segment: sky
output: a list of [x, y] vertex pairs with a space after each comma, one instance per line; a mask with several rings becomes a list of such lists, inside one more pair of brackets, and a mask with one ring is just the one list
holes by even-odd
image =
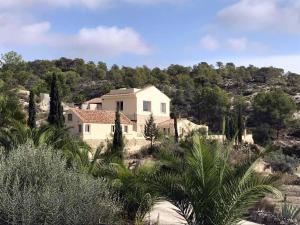
[[238, 65], [274, 66], [283, 68], [287, 71], [300, 73], [300, 0], [0, 0], [0, 54], [13, 50], [22, 55], [25, 60], [46, 59], [53, 59], [62, 57], [75, 58], [82, 58], [88, 61], [103, 61], [110, 65], [114, 64], [132, 66], [166, 67], [170, 64], [180, 64], [189, 66], [201, 62], [207, 62], [214, 65], [217, 61], [232, 62]]

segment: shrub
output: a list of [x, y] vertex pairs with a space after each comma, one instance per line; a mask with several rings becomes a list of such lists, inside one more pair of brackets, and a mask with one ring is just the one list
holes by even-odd
[[104, 180], [91, 178], [87, 175], [77, 173], [72, 170], [66, 170], [66, 162], [59, 153], [54, 153], [53, 149], [45, 146], [35, 148], [30, 143], [18, 147], [12, 151], [8, 158], [0, 160], [0, 224], [9, 225], [24, 224], [28, 225], [37, 224], [53, 224], [74, 225], [106, 223], [112, 225], [117, 225], [122, 224], [120, 217], [120, 208], [118, 203], [109, 190]]
[[279, 172], [288, 173], [292, 173], [295, 168], [299, 166], [300, 162], [300, 159], [294, 156], [291, 156], [283, 154], [282, 150], [278, 151], [276, 151], [265, 157], [266, 162], [268, 162], [271, 166], [274, 171]]
[[255, 143], [262, 145], [266, 145], [270, 143], [273, 139], [275, 135], [275, 131], [270, 125], [266, 124], [263, 124], [257, 127], [253, 130], [253, 136]]

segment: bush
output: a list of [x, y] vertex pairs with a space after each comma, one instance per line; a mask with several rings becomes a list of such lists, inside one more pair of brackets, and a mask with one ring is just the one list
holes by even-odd
[[109, 190], [104, 180], [91, 178], [87, 175], [77, 173], [72, 170], [65, 170], [66, 163], [60, 154], [54, 153], [53, 149], [45, 146], [36, 148], [29, 144], [25, 144], [16, 149], [5, 159], [0, 159], [0, 224], [9, 225], [23, 224], [30, 225], [37, 224], [74, 225], [106, 223], [112, 225], [118, 225], [122, 224], [120, 217], [120, 208], [118, 203]]
[[300, 138], [300, 120], [298, 119], [296, 120], [294, 120], [290, 122], [288, 132], [289, 135], [297, 138]]
[[262, 124], [253, 130], [253, 136], [255, 143], [262, 145], [266, 145], [270, 143], [274, 138], [275, 134], [275, 131], [270, 125], [266, 124]]
[[268, 162], [271, 166], [273, 170], [277, 172], [288, 173], [292, 173], [295, 168], [299, 166], [300, 162], [300, 159], [295, 156], [292, 156], [286, 155], [280, 150], [281, 151], [276, 151], [265, 157], [266, 162]]

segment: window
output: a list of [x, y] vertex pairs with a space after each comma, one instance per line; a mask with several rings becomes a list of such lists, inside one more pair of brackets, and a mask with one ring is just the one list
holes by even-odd
[[82, 131], [82, 125], [80, 125], [82, 124], [78, 125], [78, 132], [81, 133]]
[[166, 103], [161, 103], [161, 111], [162, 113], [166, 113]]
[[151, 102], [149, 101], [143, 101], [143, 111], [146, 112], [151, 112]]
[[90, 133], [90, 126], [91, 125], [87, 124], [85, 126], [85, 131], [86, 133]]
[[97, 103], [97, 107], [96, 105], [97, 110], [101, 110], [102, 108], [102, 103]]
[[123, 101], [118, 101], [117, 100], [116, 105], [117, 110], [122, 111], [123, 111]]
[[72, 121], [72, 114], [68, 114], [68, 121]]
[[115, 126], [113, 124], [111, 127], [111, 131], [113, 134], [115, 130]]
[[124, 132], [127, 133], [128, 133], [128, 126], [124, 126]]

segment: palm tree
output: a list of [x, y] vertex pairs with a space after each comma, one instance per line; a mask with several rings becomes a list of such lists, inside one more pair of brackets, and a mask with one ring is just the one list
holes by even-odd
[[130, 224], [139, 225], [144, 224], [144, 220], [146, 216], [151, 210], [155, 203], [159, 200], [158, 196], [151, 187], [150, 183], [150, 179], [158, 172], [159, 169], [154, 162], [147, 161], [140, 164], [136, 165], [132, 168], [129, 166], [121, 162], [115, 163], [111, 163], [106, 166], [102, 164], [97, 176], [103, 176], [108, 179], [113, 189], [115, 189], [122, 201], [124, 205], [125, 214], [126, 219]]
[[231, 147], [221, 148], [213, 148], [211, 144], [199, 137], [194, 137], [193, 142], [192, 149], [186, 149], [184, 156], [178, 156], [176, 153], [164, 150], [160, 156], [163, 164], [164, 171], [160, 175], [155, 177], [156, 189], [168, 200], [178, 207], [180, 214], [185, 218], [189, 225], [231, 225], [235, 224], [241, 220], [252, 206], [268, 193], [274, 194], [277, 196], [281, 196], [280, 192], [276, 187], [277, 178], [266, 176], [262, 176], [254, 172], [253, 168], [258, 160], [264, 153], [258, 155], [254, 155], [236, 165], [232, 165], [229, 161], [230, 151]]

